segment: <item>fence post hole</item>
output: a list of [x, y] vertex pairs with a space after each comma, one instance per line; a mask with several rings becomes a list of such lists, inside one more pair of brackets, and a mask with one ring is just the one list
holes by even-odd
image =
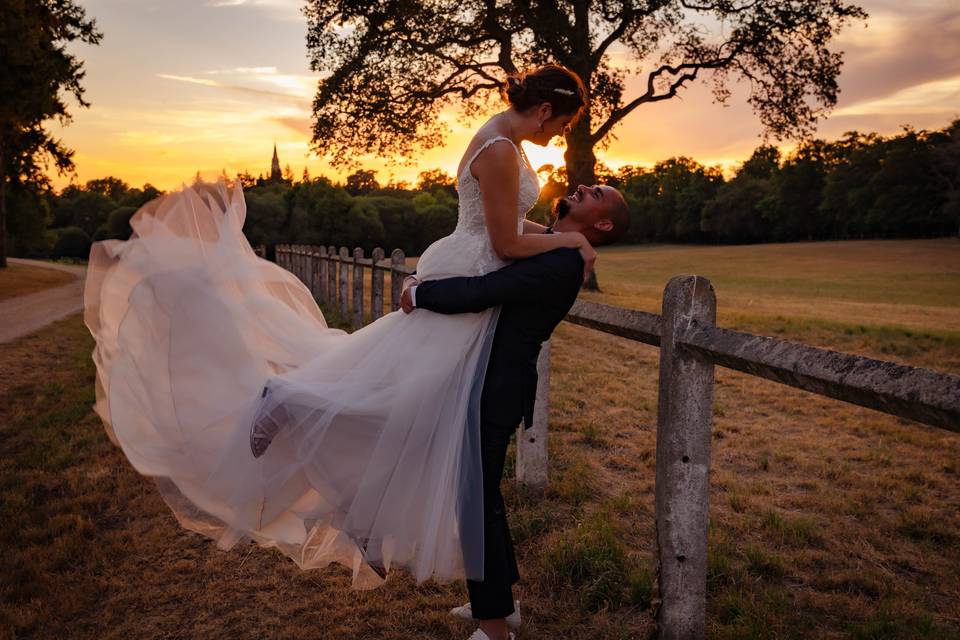
[[683, 275], [672, 278], [665, 288], [663, 298], [659, 374], [655, 502], [658, 551], [658, 585], [661, 602], [657, 615], [658, 639], [663, 640], [690, 640], [705, 638], [707, 542], [710, 449], [714, 364], [694, 357], [680, 343], [679, 338], [693, 325], [714, 325], [716, 317], [716, 301], [711, 283], [704, 277]]
[[517, 431], [516, 470], [517, 481], [533, 488], [541, 489], [546, 487], [548, 480], [548, 472], [547, 433], [549, 414], [550, 354], [550, 340], [543, 343], [537, 362], [538, 383], [536, 389], [533, 424], [524, 430], [522, 426]]
[[402, 283], [405, 276], [397, 269], [405, 265], [405, 256], [403, 251], [399, 249], [393, 249], [391, 256], [391, 308], [393, 312], [400, 308], [400, 299], [402, 291]]
[[339, 309], [342, 320], [346, 321], [348, 318], [348, 305], [349, 301], [348, 286], [348, 263], [350, 259], [349, 250], [345, 247], [341, 247], [339, 251], [340, 264], [339, 301]]
[[352, 323], [354, 330], [363, 326], [363, 303], [364, 281], [363, 266], [361, 261], [364, 257], [364, 253], [363, 249], [358, 247], [354, 249], [353, 258], [354, 265], [353, 272], [353, 314]]
[[371, 311], [372, 319], [375, 320], [383, 315], [384, 291], [384, 284], [383, 269], [379, 266], [379, 262], [383, 260], [385, 256], [384, 250], [377, 246], [372, 253], [372, 262], [371, 283], [372, 287], [371, 302], [372, 309]]
[[320, 304], [325, 304], [327, 295], [327, 285], [326, 272], [328, 263], [326, 257], [326, 247], [320, 246], [317, 250], [317, 266], [315, 276], [315, 280], [317, 287], [317, 291], [316, 298]]
[[327, 250], [327, 256], [328, 260], [327, 267], [328, 284], [327, 291], [327, 304], [334, 308], [337, 308], [337, 249], [333, 246], [329, 246]]

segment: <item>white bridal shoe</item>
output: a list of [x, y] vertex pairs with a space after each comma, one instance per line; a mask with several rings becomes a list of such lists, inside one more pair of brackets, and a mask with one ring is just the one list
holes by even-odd
[[[479, 628], [467, 639], [470, 640], [492, 640]], [[515, 636], [511, 631], [508, 636], [508, 640], [514, 640]]]
[[[473, 621], [477, 620], [473, 617], [471, 604], [469, 602], [461, 606], [451, 609], [450, 613], [456, 617], [469, 621]], [[509, 627], [516, 628], [520, 626], [521, 620], [519, 600], [514, 600], [515, 610], [513, 613], [506, 617], [506, 622]], [[487, 635], [483, 634], [475, 639], [471, 638], [470, 640], [485, 640]]]

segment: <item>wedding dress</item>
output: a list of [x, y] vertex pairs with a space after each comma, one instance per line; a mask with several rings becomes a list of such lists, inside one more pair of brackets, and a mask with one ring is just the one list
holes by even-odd
[[[480, 391], [498, 311], [447, 316], [421, 310], [409, 315], [396, 311], [351, 334], [329, 328], [307, 288], [294, 275], [255, 255], [242, 232], [245, 215], [242, 187], [221, 182], [187, 187], [149, 202], [132, 217], [132, 238], [93, 243], [86, 276], [84, 320], [96, 341], [93, 357], [97, 371], [95, 408], [110, 435], [139, 473], [152, 477], [182, 526], [211, 538], [226, 550], [242, 539], [277, 548], [306, 570], [337, 561], [353, 569], [353, 586], [364, 589], [382, 582], [370, 567], [404, 566], [419, 581], [483, 578], [483, 518], [478, 416]], [[494, 253], [486, 230], [478, 182], [469, 169], [478, 154], [501, 137], [488, 139], [466, 164], [458, 179], [459, 211], [455, 232], [431, 245], [420, 258], [416, 270], [421, 280], [487, 273], [506, 264]], [[516, 228], [539, 197], [538, 178], [517, 148], [521, 168]], [[264, 455], [254, 459], [249, 438], [251, 424], [265, 417], [275, 419], [282, 427]]]

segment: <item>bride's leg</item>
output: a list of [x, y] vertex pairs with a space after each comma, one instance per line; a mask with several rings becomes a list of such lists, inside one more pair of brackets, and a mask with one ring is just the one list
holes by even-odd
[[[250, 446], [254, 457], [258, 458], [263, 455], [283, 426], [289, 424], [291, 417], [283, 404], [277, 404], [267, 412], [259, 412], [250, 430]], [[270, 392], [269, 386], [265, 385], [261, 397], [266, 399]]]

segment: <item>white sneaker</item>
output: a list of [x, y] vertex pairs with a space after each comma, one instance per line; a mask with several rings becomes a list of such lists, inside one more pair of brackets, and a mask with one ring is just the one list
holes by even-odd
[[[477, 620], [473, 616], [471, 602], [464, 605], [451, 609], [450, 613], [456, 617], [469, 621], [473, 621]], [[521, 625], [521, 620], [519, 600], [514, 601], [515, 611], [505, 618], [507, 625], [512, 628], [517, 628]], [[483, 638], [478, 639], [483, 640]]]
[[[479, 627], [467, 640], [490, 640], [489, 636], [484, 633]], [[515, 635], [511, 632], [508, 636], [508, 640], [515, 640]]]

